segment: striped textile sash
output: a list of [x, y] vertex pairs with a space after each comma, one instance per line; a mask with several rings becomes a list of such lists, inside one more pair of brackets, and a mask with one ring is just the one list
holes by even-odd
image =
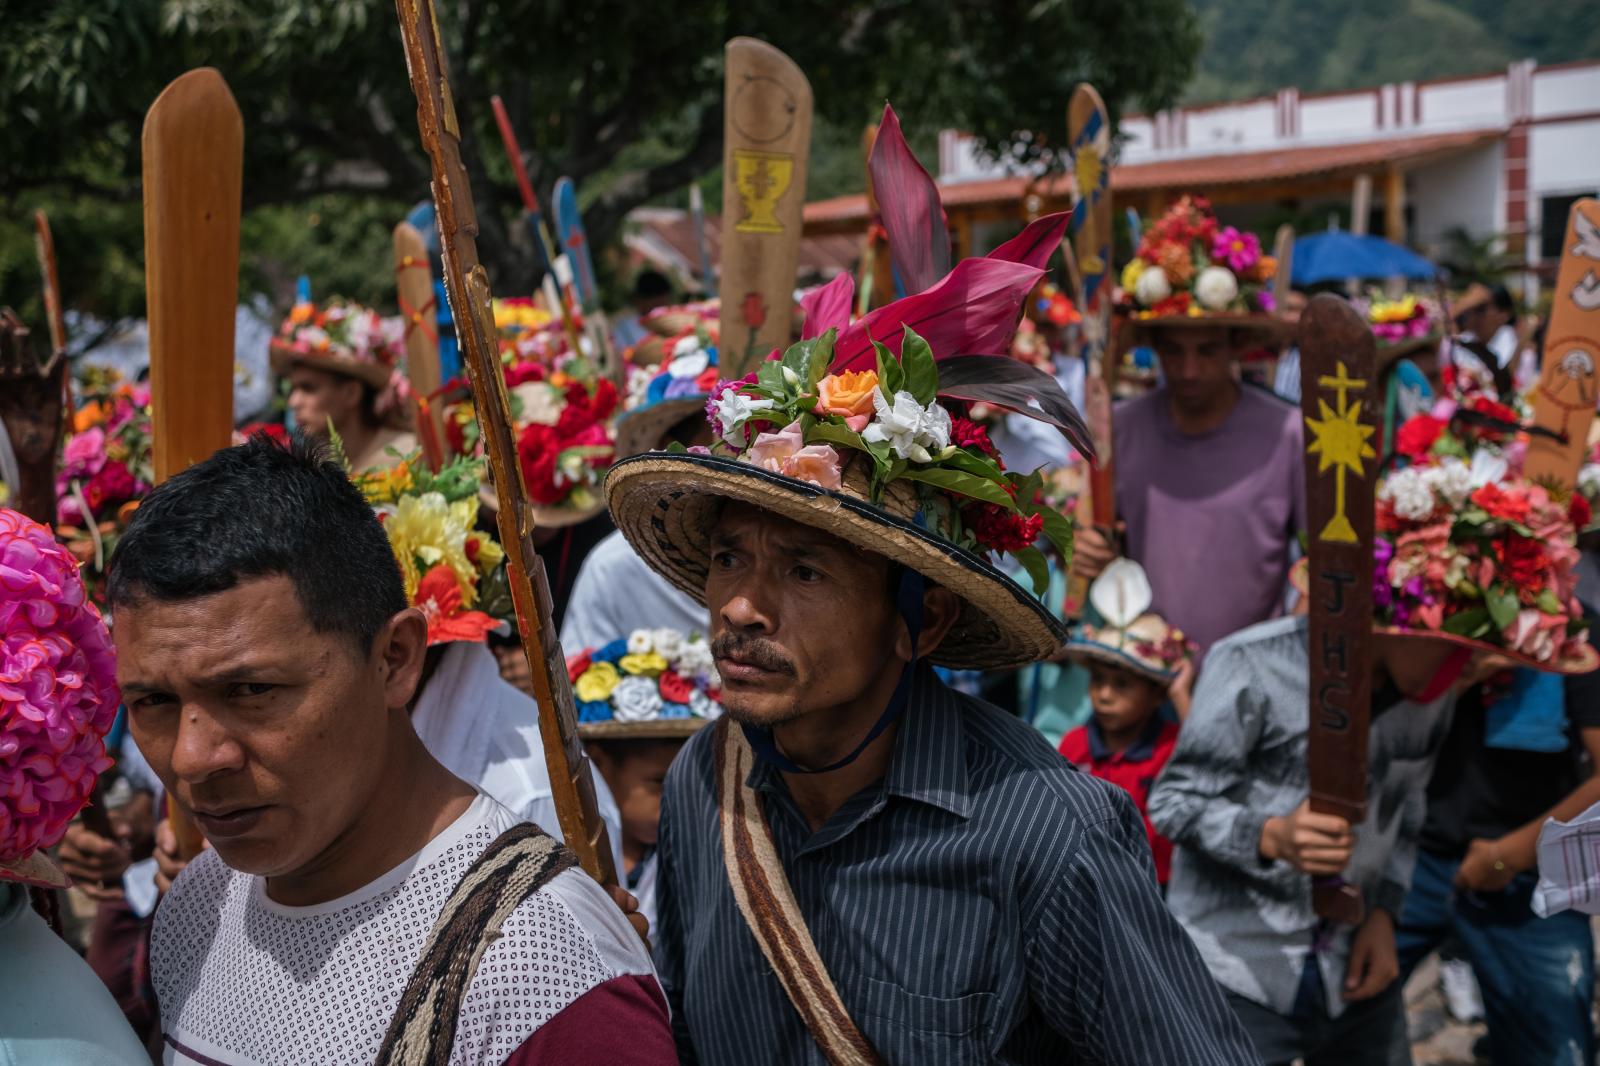
[[565, 870], [578, 864], [575, 853], [531, 824], [522, 823], [501, 834], [463, 875], [433, 926], [422, 953], [408, 981], [376, 1059], [377, 1066], [448, 1066], [463, 997], [488, 945], [501, 935], [502, 924], [517, 906]]
[[765, 958], [773, 968], [805, 1026], [831, 1066], [878, 1066], [885, 1062], [852, 1021], [818, 953], [778, 857], [759, 797], [746, 783], [754, 757], [742, 730], [731, 726], [725, 716], [715, 723], [715, 760], [721, 829], [727, 875], [736, 903]]

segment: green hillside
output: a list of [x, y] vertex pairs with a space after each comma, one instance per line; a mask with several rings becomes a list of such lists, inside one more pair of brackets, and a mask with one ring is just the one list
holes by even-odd
[[1196, 74], [1185, 96], [1191, 102], [1237, 99], [1295, 84], [1304, 91], [1337, 89], [1494, 70], [1517, 58], [1532, 58], [1542, 63], [1600, 57], [1600, 3], [1565, 0], [1349, 0], [1191, 0], [1202, 21], [1205, 42]]

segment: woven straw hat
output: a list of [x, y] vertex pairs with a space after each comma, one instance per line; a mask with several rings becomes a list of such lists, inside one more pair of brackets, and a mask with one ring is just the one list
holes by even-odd
[[1060, 648], [1066, 635], [1062, 624], [1028, 591], [980, 557], [916, 526], [918, 505], [915, 493], [906, 482], [890, 483], [881, 508], [869, 503], [867, 478], [859, 459], [845, 467], [842, 490], [832, 491], [734, 459], [698, 454], [646, 453], [615, 465], [605, 485], [614, 522], [637, 552], [654, 569], [703, 605], [710, 558], [710, 538], [721, 501], [740, 501], [825, 532], [912, 569], [959, 596], [964, 606], [954, 627], [928, 659], [935, 664], [961, 669], [998, 669], [1043, 660]]
[[696, 416], [703, 417], [709, 394], [700, 393], [689, 396], [667, 399], [623, 413], [616, 424], [616, 455], [625, 457], [654, 450], [663, 436], [679, 423]]

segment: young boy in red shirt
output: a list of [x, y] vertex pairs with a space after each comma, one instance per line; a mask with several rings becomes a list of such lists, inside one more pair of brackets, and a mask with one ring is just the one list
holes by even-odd
[[1083, 625], [1067, 647], [1067, 654], [1090, 671], [1091, 720], [1064, 735], [1059, 750], [1074, 766], [1127, 790], [1144, 817], [1159, 884], [1167, 885], [1173, 845], [1153, 828], [1146, 812], [1150, 788], [1174, 750], [1182, 717], [1187, 713], [1193, 677], [1192, 647], [1182, 633], [1148, 610], [1153, 598], [1148, 580], [1139, 564], [1120, 558], [1107, 567], [1091, 588], [1090, 601], [1105, 623], [1101, 626]]

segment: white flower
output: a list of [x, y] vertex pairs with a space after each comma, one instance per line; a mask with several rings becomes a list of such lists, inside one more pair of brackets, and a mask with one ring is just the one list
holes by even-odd
[[1220, 311], [1229, 307], [1238, 296], [1238, 283], [1233, 273], [1225, 267], [1217, 266], [1209, 266], [1200, 272], [1196, 280], [1194, 289], [1197, 300], [1204, 308], [1214, 311]]
[[881, 388], [874, 388], [873, 399], [877, 419], [862, 432], [862, 439], [869, 443], [887, 441], [900, 458], [926, 463], [933, 461], [932, 452], [942, 451], [950, 442], [951, 422], [949, 414], [934, 401], [925, 408], [907, 391], [898, 391], [891, 406]]
[[1425, 469], [1423, 475], [1424, 482], [1448, 502], [1454, 508], [1460, 508], [1473, 489], [1469, 469], [1466, 463], [1452, 455], [1442, 459], [1439, 465]]
[[652, 647], [652, 631], [644, 629], [636, 629], [631, 632], [627, 641], [627, 647], [628, 653], [642, 655], [651, 653]]
[[1484, 448], [1480, 448], [1473, 452], [1469, 474], [1471, 489], [1476, 489], [1492, 483], [1499, 483], [1507, 474], [1509, 467], [1506, 459]]
[[651, 631], [650, 636], [655, 651], [670, 661], [679, 655], [683, 642], [683, 636], [679, 631], [669, 628], [659, 628]]
[[717, 415], [721, 428], [722, 436], [731, 443], [737, 444], [742, 443], [734, 437], [735, 432], [756, 412], [773, 408], [775, 402], [769, 398], [761, 398], [753, 399], [740, 393], [738, 385], [731, 385], [718, 396]]
[[722, 715], [722, 707], [710, 698], [707, 694], [696, 688], [690, 694], [688, 705], [690, 712], [693, 716], [714, 720]]
[[1171, 295], [1171, 288], [1164, 271], [1158, 267], [1145, 269], [1139, 276], [1135, 286], [1135, 297], [1142, 306], [1149, 307]]
[[631, 411], [641, 405], [645, 400], [654, 376], [653, 371], [642, 368], [633, 368], [630, 372], [627, 382], [627, 396], [624, 409]]
[[1430, 517], [1436, 506], [1435, 494], [1419, 469], [1413, 467], [1395, 472], [1389, 477], [1380, 493], [1381, 497], [1392, 501], [1396, 516], [1409, 521], [1421, 521]]
[[559, 422], [561, 413], [566, 405], [565, 395], [552, 386], [541, 382], [525, 382], [511, 389], [521, 405], [521, 418], [524, 423], [534, 423], [553, 426]]
[[672, 351], [672, 357], [676, 359], [701, 350], [698, 336], [690, 334], [679, 339], [674, 345]]
[[714, 660], [709, 645], [702, 637], [684, 641], [679, 649], [676, 657], [678, 672], [686, 676], [704, 674], [714, 668]]
[[621, 722], [637, 722], [654, 720], [660, 716], [663, 704], [656, 679], [637, 675], [623, 678], [610, 695], [614, 720]]
[[709, 367], [709, 354], [697, 347], [688, 352], [675, 355], [668, 368], [669, 375], [674, 379], [692, 379], [697, 377]]
[[1587, 496], [1595, 496], [1600, 495], [1600, 463], [1591, 463], [1583, 466], [1580, 471], [1577, 484], [1580, 492]]

